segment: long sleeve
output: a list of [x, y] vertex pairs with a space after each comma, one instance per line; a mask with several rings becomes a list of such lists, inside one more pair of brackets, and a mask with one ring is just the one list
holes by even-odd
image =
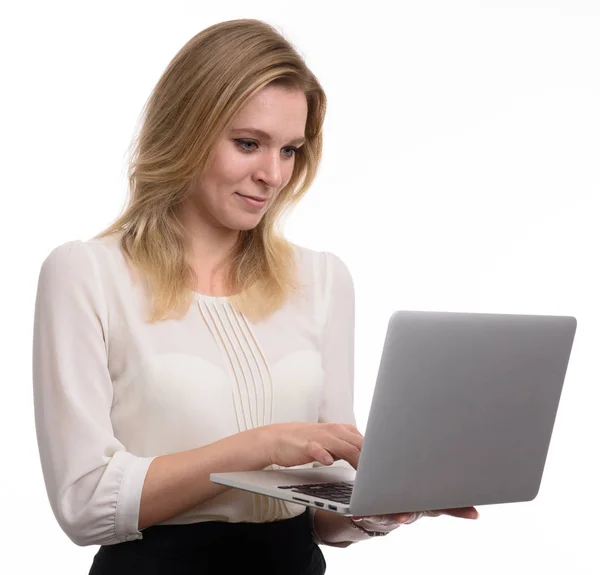
[[126, 451], [124, 445], [115, 438], [110, 417], [113, 395], [112, 383], [108, 367], [107, 348], [108, 312], [98, 268], [83, 242], [72, 241], [55, 248], [41, 265], [35, 307], [33, 338], [33, 386], [36, 430], [43, 474], [51, 507], [60, 526], [73, 542], [79, 545], [110, 544], [141, 538], [138, 521], [141, 492], [147, 470], [153, 458], [136, 456]]
[[324, 388], [319, 413], [319, 422], [330, 422], [356, 424], [353, 405], [354, 393], [354, 351], [355, 329], [355, 295], [352, 277], [345, 263], [337, 256], [329, 252], [325, 252], [326, 261], [325, 274], [325, 295], [326, 319], [322, 344], [323, 367], [325, 376]]
[[[325, 271], [324, 305], [326, 312], [322, 344], [323, 369], [325, 378], [319, 411], [319, 422], [327, 423], [332, 422], [356, 425], [354, 410], [354, 353], [355, 331], [355, 295], [352, 277], [345, 263], [337, 256], [329, 252], [324, 252], [326, 264]], [[325, 544], [314, 531], [314, 516], [316, 509], [310, 508], [311, 523], [313, 527], [313, 540], [319, 544]], [[351, 465], [344, 460], [337, 460], [332, 465], [353, 469]], [[346, 547], [344, 543], [330, 546]], [[314, 467], [322, 466], [317, 462]]]

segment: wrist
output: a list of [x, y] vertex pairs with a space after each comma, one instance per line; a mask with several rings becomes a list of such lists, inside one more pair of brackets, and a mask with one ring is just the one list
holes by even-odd
[[311, 508], [312, 530], [317, 539], [317, 543], [335, 547], [347, 547], [351, 544], [372, 538], [369, 534], [353, 525], [349, 517]]
[[247, 446], [249, 450], [254, 451], [259, 459], [260, 463], [262, 469], [273, 465], [273, 454], [275, 450], [273, 435], [268, 430], [268, 426], [265, 425], [247, 430], [249, 441]]
[[352, 519], [352, 517], [348, 517], [351, 526], [362, 533], [363, 535], [361, 539], [376, 537], [385, 535], [389, 532], [383, 531], [374, 531], [368, 530], [361, 526], [359, 522]]

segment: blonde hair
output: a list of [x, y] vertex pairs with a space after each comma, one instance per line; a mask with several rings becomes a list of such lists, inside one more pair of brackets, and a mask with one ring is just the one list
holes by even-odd
[[326, 97], [321, 85], [291, 44], [272, 26], [256, 19], [242, 19], [219, 23], [206, 28], [188, 41], [167, 66], [144, 106], [142, 126], [133, 142], [133, 151], [128, 170], [129, 197], [122, 214], [96, 238], [120, 234], [120, 247], [147, 284], [152, 296], [149, 322], [184, 316], [193, 301], [196, 275], [189, 263], [190, 238], [177, 216], [176, 209], [189, 193], [191, 183], [206, 167], [215, 144], [228, 128], [237, 113], [256, 93], [268, 85], [278, 85], [306, 93], [308, 109], [304, 144], [296, 154], [292, 176], [254, 229], [240, 232], [239, 241], [230, 255], [225, 283], [230, 294], [229, 302], [254, 321], [263, 319], [281, 307], [289, 295], [300, 289], [295, 272], [293, 247], [277, 229], [281, 219], [305, 194], [316, 176], [322, 153], [322, 130], [326, 107]]

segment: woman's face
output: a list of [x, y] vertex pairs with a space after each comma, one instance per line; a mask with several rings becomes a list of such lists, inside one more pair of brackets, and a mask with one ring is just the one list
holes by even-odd
[[213, 227], [238, 231], [251, 229], [257, 226], [266, 211], [278, 194], [290, 181], [295, 161], [295, 150], [303, 144], [307, 115], [307, 101], [303, 92], [276, 86], [267, 86], [250, 100], [235, 118], [230, 129], [217, 143], [211, 160], [201, 178], [196, 181], [190, 199], [196, 218]]

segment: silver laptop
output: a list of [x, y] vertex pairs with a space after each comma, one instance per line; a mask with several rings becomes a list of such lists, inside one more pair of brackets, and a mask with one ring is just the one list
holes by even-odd
[[397, 311], [390, 317], [358, 466], [330, 466], [270, 469], [258, 471], [213, 473], [209, 476], [213, 482], [348, 516], [359, 516], [530, 501], [538, 494], [576, 329], [574, 317], [440, 312]]

